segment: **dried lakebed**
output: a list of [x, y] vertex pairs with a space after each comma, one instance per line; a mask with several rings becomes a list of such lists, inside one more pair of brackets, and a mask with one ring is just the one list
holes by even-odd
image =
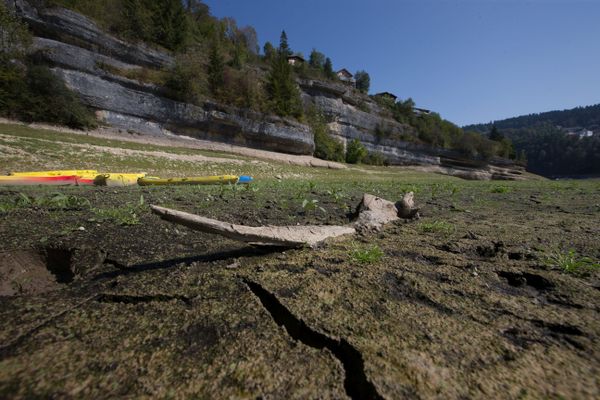
[[[214, 188], [61, 188], [63, 194], [74, 198], [52, 201], [56, 189], [0, 190], [0, 239], [2, 243], [0, 287], [0, 398], [60, 397], [65, 398], [164, 397], [250, 398], [597, 398], [600, 394], [600, 319], [600, 272], [593, 268], [564, 273], [559, 259], [572, 248], [578, 258], [600, 259], [600, 187], [597, 181], [489, 184], [468, 182], [442, 188], [422, 181], [411, 186], [423, 216], [419, 221], [395, 221], [381, 232], [343, 238], [315, 250], [258, 249], [212, 235], [199, 233], [162, 221], [147, 210], [150, 203], [246, 225], [341, 224], [348, 222], [364, 191], [375, 189], [368, 183], [291, 185], [273, 182], [244, 191]], [[379, 196], [398, 200], [407, 189], [394, 182], [379, 185]], [[304, 198], [318, 200], [313, 206], [302, 206]], [[29, 266], [16, 271], [15, 265]]]

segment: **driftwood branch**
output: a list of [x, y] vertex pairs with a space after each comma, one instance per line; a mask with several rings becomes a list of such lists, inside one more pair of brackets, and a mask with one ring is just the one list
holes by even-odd
[[287, 248], [295, 248], [307, 246], [315, 247], [327, 239], [355, 233], [357, 230], [364, 231], [377, 231], [382, 229], [384, 225], [395, 220], [399, 219], [399, 214], [404, 218], [413, 211], [405, 209], [414, 206], [411, 192], [405, 196], [399, 208], [393, 203], [369, 194], [365, 194], [358, 210], [359, 214], [357, 219], [352, 225], [336, 226], [269, 226], [255, 227], [233, 224], [188, 213], [157, 206], [151, 204], [152, 211], [163, 219], [202, 232], [217, 234], [231, 239], [262, 246], [277, 246]]
[[275, 226], [253, 227], [228, 223], [188, 213], [157, 206], [151, 206], [152, 211], [163, 219], [178, 224], [203, 232], [217, 234], [232, 239], [257, 245], [270, 246], [278, 246], [292, 248], [308, 246], [313, 247], [328, 238], [355, 233], [355, 229], [350, 226]]

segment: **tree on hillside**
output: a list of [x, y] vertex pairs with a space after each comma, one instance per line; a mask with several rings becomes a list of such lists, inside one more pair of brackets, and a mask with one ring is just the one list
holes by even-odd
[[319, 70], [323, 69], [325, 62], [325, 55], [322, 53], [313, 48], [310, 55], [309, 61], [309, 65], [314, 68]]
[[239, 32], [243, 39], [245, 43], [247, 49], [251, 54], [256, 55], [259, 53], [258, 37], [255, 29], [251, 26], [247, 26], [240, 29]]
[[271, 43], [267, 41], [263, 47], [263, 51], [265, 60], [270, 61], [274, 57], [276, 53], [276, 49], [275, 48]]
[[288, 41], [287, 35], [285, 31], [286, 30], [283, 30], [280, 37], [280, 43], [279, 48], [278, 50], [281, 55], [286, 58], [292, 55], [293, 53], [289, 46]]
[[368, 152], [364, 145], [357, 139], [354, 139], [347, 144], [346, 157], [346, 162], [352, 164], [356, 164], [360, 163], [368, 156]]
[[328, 56], [325, 61], [323, 69], [325, 74], [326, 78], [330, 79], [334, 79], [335, 78], [335, 74], [333, 70], [333, 67], [331, 59]]
[[302, 113], [301, 101], [299, 91], [296, 84], [292, 67], [287, 61], [287, 57], [291, 54], [287, 42], [287, 37], [283, 30], [280, 45], [277, 53], [273, 58], [271, 62], [271, 70], [267, 78], [267, 83], [266, 87], [269, 97], [271, 110], [281, 116], [290, 116], [299, 117]]
[[504, 139], [504, 135], [498, 131], [497, 127], [494, 125], [491, 130], [488, 136], [490, 140], [500, 142]]
[[223, 87], [224, 83], [224, 62], [219, 47], [217, 40], [214, 40], [212, 44], [209, 56], [208, 73], [208, 77], [209, 89], [214, 96], [218, 98], [219, 94]]
[[123, 6], [124, 24], [123, 33], [129, 38], [158, 44], [170, 50], [179, 50], [184, 46], [189, 34], [189, 30], [188, 19], [184, 8], [180, 0], [165, 0], [161, 1], [147, 0], [123, 0]]
[[355, 72], [356, 88], [363, 93], [368, 93], [370, 86], [370, 78], [369, 74], [365, 71], [363, 70], [362, 70]]
[[25, 23], [24, 23], [9, 10], [4, 4], [0, 2], [0, 62], [23, 55], [27, 47], [31, 42], [31, 36], [28, 31]]

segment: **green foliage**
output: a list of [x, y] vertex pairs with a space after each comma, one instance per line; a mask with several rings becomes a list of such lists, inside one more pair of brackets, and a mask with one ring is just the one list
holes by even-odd
[[389, 163], [387, 159], [380, 153], [375, 153], [371, 152], [373, 153], [368, 153], [368, 154], [362, 161], [364, 164], [380, 166], [389, 165]]
[[123, 0], [124, 25], [122, 29], [125, 36], [130, 39], [143, 41], [160, 45], [168, 49], [175, 50], [181, 49], [185, 43], [189, 33], [188, 21], [185, 16], [185, 11], [180, 0], [163, 0], [159, 1], [151, 0]]
[[366, 94], [369, 90], [370, 86], [370, 76], [366, 71], [362, 70], [356, 72], [354, 76], [356, 81], [356, 88], [361, 92]]
[[333, 65], [331, 59], [327, 57], [324, 64], [323, 69], [324, 74], [327, 79], [331, 79], [334, 80], [336, 79], [336, 75], [334, 71], [333, 70]]
[[298, 118], [302, 115], [302, 108], [299, 90], [295, 81], [292, 67], [288, 64], [287, 57], [289, 53], [289, 48], [287, 44], [287, 36], [282, 31], [282, 42], [278, 51], [271, 63], [271, 69], [267, 79], [267, 83], [266, 87], [269, 100], [269, 107], [271, 111], [283, 117], [290, 116]]
[[79, 102], [79, 98], [65, 86], [63, 82], [52, 74], [48, 67], [37, 65], [30, 65], [24, 67], [17, 64], [0, 62], [0, 115], [5, 117], [16, 118], [29, 122], [38, 121], [61, 124], [77, 129], [92, 128], [97, 125], [94, 114]]
[[224, 84], [224, 62], [217, 41], [213, 41], [210, 52], [208, 68], [208, 81], [209, 89], [214, 96], [219, 96], [219, 91], [223, 88]]
[[102, 221], [110, 221], [119, 225], [128, 226], [138, 225], [140, 222], [140, 215], [145, 209], [145, 203], [143, 194], [137, 204], [129, 204], [119, 207], [100, 209], [95, 209], [93, 210], [97, 217]]
[[[591, 137], [579, 137], [575, 135], [568, 135], [566, 129], [562, 128], [579, 127], [591, 130], [600, 125], [600, 104], [590, 106], [561, 111], [554, 111], [517, 117], [493, 122], [493, 126], [497, 127], [514, 145], [519, 163], [526, 163], [529, 171], [549, 177], [564, 176], [594, 176], [600, 174], [600, 135], [597, 134]], [[464, 127], [482, 133], [488, 133], [492, 128], [492, 124], [480, 124]]]
[[443, 221], [436, 220], [431, 222], [424, 222], [420, 224], [420, 228], [423, 232], [430, 233], [440, 233], [446, 235], [448, 235], [454, 232], [455, 228], [453, 224]]
[[322, 207], [318, 206], [319, 201], [315, 199], [310, 200], [306, 199], [305, 198], [302, 202], [301, 206], [305, 213], [312, 212], [316, 212], [316, 210], [320, 210], [321, 212], [326, 213], [326, 210]]
[[313, 68], [320, 70], [324, 69], [325, 59], [325, 55], [322, 53], [313, 48], [310, 55], [309, 60], [309, 65]]
[[18, 209], [37, 208], [47, 209], [52, 211], [79, 210], [89, 209], [91, 205], [88, 199], [74, 195], [67, 195], [60, 192], [56, 192], [46, 195], [36, 197], [20, 192], [15, 197], [12, 202], [8, 202], [0, 203], [0, 214], [10, 212]]
[[594, 260], [588, 257], [580, 257], [574, 249], [571, 249], [565, 252], [556, 251], [548, 255], [545, 261], [548, 266], [557, 266], [567, 273], [579, 273], [588, 270], [596, 269], [600, 268], [600, 262]]
[[500, 142], [504, 139], [504, 135], [500, 133], [495, 125], [493, 125], [491, 130], [488, 136], [490, 140]]
[[23, 60], [24, 54], [31, 41], [31, 37], [25, 25], [7, 9], [4, 3], [0, 3], [0, 116], [19, 119], [27, 121], [40, 121], [61, 124], [77, 129], [96, 127], [96, 122], [93, 113], [83, 106], [72, 92], [44, 66], [36, 66]]
[[274, 58], [276, 54], [276, 50], [274, 46], [269, 42], [267, 41], [264, 46], [263, 48], [264, 58], [266, 61], [270, 61]]
[[286, 30], [283, 30], [280, 37], [280, 44], [278, 49], [278, 53], [285, 58], [291, 56], [293, 53], [290, 47], [289, 47], [287, 35], [285, 31]]
[[368, 155], [368, 151], [358, 139], [354, 139], [347, 144], [346, 157], [346, 162], [352, 164], [357, 164], [362, 162]]
[[490, 191], [490, 193], [509, 193], [513, 190], [509, 187], [505, 186], [494, 186]]
[[321, 159], [334, 161], [343, 162], [345, 158], [343, 144], [339, 141], [333, 138], [329, 133], [327, 124], [323, 115], [316, 107], [313, 106], [309, 108], [307, 115], [307, 120], [314, 136], [315, 148], [314, 156]]
[[0, 62], [6, 62], [11, 59], [16, 58], [21, 58], [27, 48], [31, 43], [31, 34], [28, 32], [27, 25], [23, 22], [8, 9], [4, 2], [0, 2]]
[[371, 245], [373, 246], [360, 248], [356, 245], [350, 255], [351, 259], [356, 263], [366, 265], [373, 264], [381, 260], [385, 253], [376, 245]]

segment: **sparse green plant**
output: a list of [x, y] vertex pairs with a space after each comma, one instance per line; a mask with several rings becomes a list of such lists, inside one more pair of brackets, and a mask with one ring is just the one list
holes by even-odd
[[420, 224], [421, 231], [428, 233], [441, 233], [447, 235], [452, 234], [455, 230], [455, 226], [452, 224], [445, 221], [435, 220], [431, 222], [424, 222]]
[[494, 186], [490, 191], [490, 193], [508, 193], [512, 191], [511, 188], [510, 188], [506, 186]]
[[0, 204], [0, 213], [7, 213], [15, 209], [36, 207], [40, 208], [44, 208], [52, 210], [72, 210], [89, 208], [91, 205], [88, 199], [73, 195], [67, 195], [60, 192], [55, 192], [47, 196], [33, 197], [21, 192], [19, 192], [11, 205], [11, 203], [4, 203]]
[[316, 212], [317, 209], [323, 211], [321, 212], [326, 213], [326, 210], [318, 205], [319, 201], [317, 199], [307, 200], [309, 199], [304, 199], [302, 203], [302, 209], [303, 209], [305, 213], [312, 212]]
[[104, 221], [108, 220], [124, 226], [129, 226], [138, 225], [140, 222], [140, 215], [143, 211], [145, 207], [145, 201], [142, 194], [137, 204], [129, 204], [119, 207], [103, 209], [93, 209], [94, 213], [102, 220]]
[[354, 246], [350, 256], [353, 261], [360, 264], [372, 264], [378, 262], [384, 256], [384, 252], [380, 249], [378, 245], [373, 245], [369, 247], [362, 247]]
[[91, 207], [90, 201], [85, 198], [73, 195], [66, 195], [59, 192], [55, 192], [49, 197], [39, 199], [38, 205], [44, 206], [50, 209], [59, 210], [64, 210], [85, 209]]
[[570, 249], [567, 251], [555, 251], [546, 256], [545, 261], [546, 265], [551, 266], [557, 266], [567, 273], [577, 273], [582, 271], [600, 268], [600, 262], [594, 260], [588, 257], [580, 257], [574, 249]]

